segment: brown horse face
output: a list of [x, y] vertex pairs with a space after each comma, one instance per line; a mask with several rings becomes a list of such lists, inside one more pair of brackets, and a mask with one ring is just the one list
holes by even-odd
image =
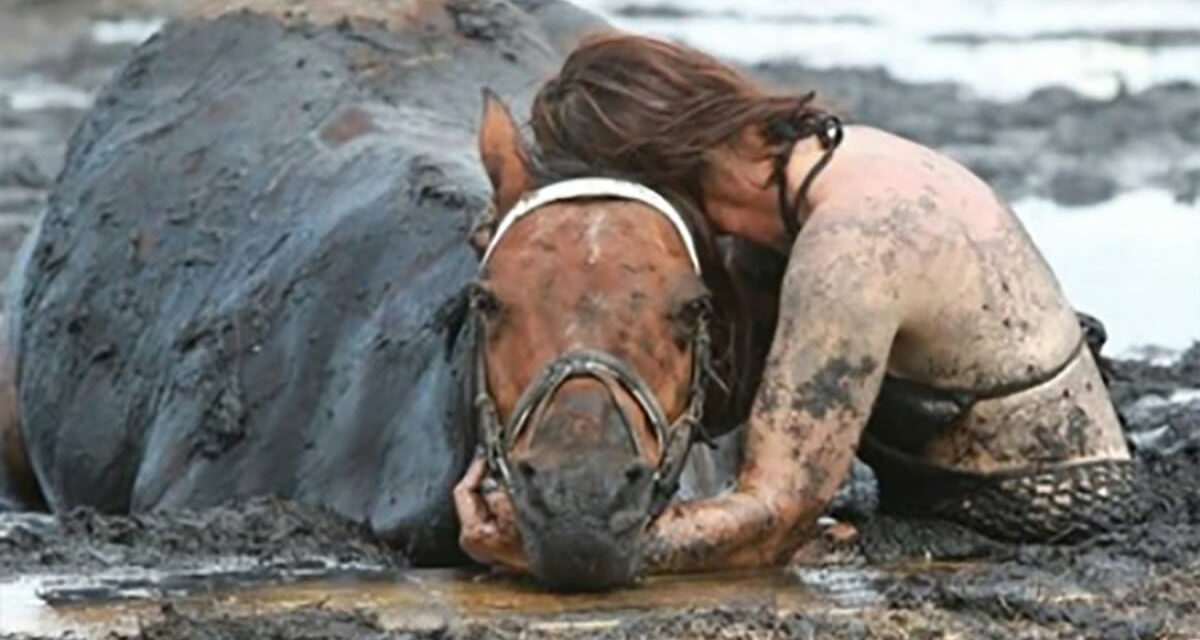
[[[691, 397], [693, 327], [708, 298], [673, 227], [657, 212], [642, 204], [625, 200], [601, 199], [549, 204], [516, 222], [493, 251], [475, 293], [475, 309], [483, 318], [487, 386], [502, 422], [508, 422], [522, 394], [548, 365], [574, 350], [587, 349], [615, 357], [641, 378], [671, 422], [685, 410]], [[631, 581], [639, 570], [641, 534], [648, 520], [654, 480], [662, 452], [649, 419], [626, 389], [592, 377], [571, 378], [554, 392], [507, 452], [511, 474], [510, 487], [524, 549], [534, 574], [551, 586], [574, 589], [611, 587]], [[503, 194], [521, 194], [507, 184], [523, 166], [515, 145], [498, 161], [497, 137], [515, 141], [515, 128], [499, 101], [489, 101], [481, 138], [482, 153], [497, 195], [497, 210], [506, 211], [512, 204]]]

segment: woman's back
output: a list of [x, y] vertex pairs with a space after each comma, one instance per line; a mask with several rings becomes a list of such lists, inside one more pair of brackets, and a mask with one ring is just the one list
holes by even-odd
[[1073, 354], [1081, 338], [1075, 315], [1053, 274], [1011, 210], [998, 200], [990, 188], [951, 158], [897, 136], [873, 128], [856, 126], [847, 128], [845, 138], [829, 167], [814, 184], [811, 200], [815, 203], [814, 220], [827, 211], [884, 209], [894, 246], [910, 253], [917, 266], [906, 273], [915, 280], [907, 287], [906, 316], [894, 344], [888, 369], [896, 375], [944, 387], [982, 389], [1018, 384], [1058, 367]]
[[[1119, 424], [1093, 356], [1085, 344], [1079, 322], [1050, 269], [1009, 207], [1002, 204], [987, 185], [949, 157], [888, 133], [865, 127], [850, 127], [833, 163], [813, 186], [810, 228], [816, 228], [849, 211], [877, 211], [883, 236], [859, 235], [867, 243], [883, 243], [887, 251], [863, 245], [863, 253], [884, 255], [878, 268], [904, 270], [900, 286], [902, 317], [888, 360], [887, 376], [863, 438], [863, 455], [881, 472], [886, 497], [921, 495], [924, 500], [942, 478], [917, 490], [913, 467], [972, 473], [1004, 472], [1129, 458]], [[913, 409], [920, 404], [934, 405], [948, 402], [949, 411]]]

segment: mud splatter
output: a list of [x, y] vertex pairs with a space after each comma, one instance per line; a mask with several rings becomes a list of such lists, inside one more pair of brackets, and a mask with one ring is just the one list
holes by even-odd
[[829, 412], [853, 408], [853, 401], [846, 386], [847, 381], [854, 381], [863, 379], [878, 368], [878, 363], [871, 357], [865, 355], [857, 364], [853, 364], [841, 357], [834, 358], [825, 364], [810, 380], [806, 381], [795, 390], [792, 401], [792, 408], [797, 411], [803, 411], [817, 419], [823, 418]]

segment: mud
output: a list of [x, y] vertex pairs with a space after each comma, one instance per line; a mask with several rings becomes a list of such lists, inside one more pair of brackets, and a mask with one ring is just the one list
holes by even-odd
[[935, 615], [922, 617], [900, 612], [873, 611], [860, 618], [844, 616], [782, 612], [770, 607], [722, 607], [635, 615], [598, 620], [555, 623], [540, 623], [520, 618], [492, 620], [418, 631], [388, 630], [371, 614], [336, 612], [308, 609], [265, 622], [244, 618], [212, 620], [167, 612], [164, 621], [149, 626], [136, 636], [112, 636], [118, 638], [246, 638], [269, 637], [322, 638], [452, 639], [473, 640], [509, 638], [548, 640], [567, 638], [606, 640], [624, 640], [638, 638], [721, 638], [727, 640], [782, 640], [821, 638], [853, 639], [951, 636], [966, 633], [974, 637], [1007, 637], [999, 627], [990, 635], [987, 625], [965, 625]]
[[[841, 495], [833, 514], [857, 525], [857, 538], [822, 538], [818, 561], [783, 576], [784, 584], [697, 580], [672, 599], [658, 599], [667, 588], [655, 581], [602, 603], [585, 601], [568, 610], [519, 604], [465, 616], [475, 595], [431, 617], [398, 618], [366, 597], [368, 579], [356, 576], [319, 584], [301, 605], [275, 608], [255, 599], [262, 586], [295, 580], [298, 573], [328, 578], [349, 570], [405, 581], [407, 560], [372, 529], [323, 508], [275, 498], [257, 498], [198, 509], [120, 517], [75, 509], [61, 516], [0, 514], [0, 587], [33, 575], [59, 576], [41, 595], [62, 613], [92, 603], [101, 622], [115, 601], [146, 602], [153, 611], [136, 627], [95, 633], [94, 637], [199, 638], [607, 638], [660, 637], [735, 638], [871, 638], [952, 637], [1108, 638], [1197, 637], [1200, 632], [1200, 402], [1189, 390], [1200, 388], [1200, 343], [1174, 363], [1111, 362], [1112, 390], [1158, 506], [1144, 524], [1075, 546], [1007, 546], [945, 523], [896, 520], [874, 514], [874, 478], [862, 465]], [[1195, 202], [1200, 182], [1194, 159], [1200, 120], [1200, 87], [1180, 82], [1097, 102], [1065, 89], [1047, 88], [1018, 103], [998, 103], [965, 96], [953, 85], [911, 86], [874, 71], [816, 71], [791, 62], [758, 65], [753, 71], [783, 87], [815, 86], [838, 98], [857, 119], [898, 131], [958, 155], [1009, 198], [1037, 193], [1067, 204], [1099, 201], [1124, 188], [1149, 185], [1168, 187], [1180, 201]], [[93, 96], [133, 51], [130, 43], [99, 44], [87, 34], [94, 19], [170, 15], [180, 2], [49, 2], [0, 5], [0, 83], [36, 75], [84, 96], [21, 110], [0, 97], [0, 270], [42, 209], [61, 169], [68, 140]], [[867, 585], [862, 599], [807, 599], [796, 596], [833, 574]], [[503, 25], [466, 10], [452, 27], [479, 41], [503, 40]], [[403, 196], [434, 202], [457, 198], [419, 166]], [[170, 573], [173, 579], [89, 581], [91, 576], [134, 566]], [[353, 115], [336, 122], [325, 145], [372, 135]], [[217, 428], [195, 451], [218, 450], [246, 436]], [[466, 123], [476, 110], [463, 100], [458, 145], [470, 144]], [[193, 594], [215, 594], [205, 607], [187, 607], [182, 601]], [[432, 607], [436, 597], [423, 592], [413, 609]], [[249, 607], [224, 606], [239, 591]], [[468, 592], [477, 578], [453, 577]], [[329, 604], [339, 588], [347, 604]], [[133, 91], [112, 93], [116, 100], [128, 100]], [[505, 593], [524, 593], [519, 586], [502, 586]], [[381, 102], [398, 99], [384, 87]], [[360, 26], [348, 31], [375, 39]]]
[[250, 559], [256, 567], [300, 567], [317, 562], [391, 568], [407, 566], [406, 558], [377, 539], [367, 527], [320, 508], [263, 496], [206, 510], [178, 510], [169, 514], [103, 515], [89, 508], [79, 508], [57, 517], [33, 514], [11, 515], [0, 521], [0, 575], [66, 570], [78, 572], [127, 567], [158, 569], [180, 569], [207, 565], [221, 557]]
[[[977, 561], [981, 570], [945, 576], [914, 575], [899, 581], [885, 593], [893, 608], [918, 609], [931, 606], [970, 617], [999, 621], [1021, 621], [1040, 626], [1068, 625], [1084, 637], [1157, 637], [1164, 632], [1195, 632], [1200, 621], [1195, 603], [1200, 590], [1200, 513], [1197, 509], [1200, 469], [1196, 451], [1170, 461], [1149, 460], [1150, 490], [1160, 500], [1159, 509], [1139, 525], [1074, 546], [1010, 546], [982, 540], [964, 548], [962, 543], [975, 537], [944, 529], [935, 536], [894, 536], [888, 541], [895, 545], [880, 554], [879, 530], [888, 525], [882, 522], [864, 530], [868, 558], [923, 551], [930, 557], [968, 557]], [[1075, 593], [1076, 597], [1064, 601], [1048, 594]]]
[[[78, 511], [58, 518], [30, 515], [0, 517], [0, 575], [59, 575], [40, 595], [68, 616], [75, 606], [94, 607], [85, 616], [103, 621], [106, 603], [143, 603], [137, 628], [113, 626], [109, 638], [601, 638], [683, 637], [706, 638], [909, 638], [913, 637], [1032, 638], [1190, 638], [1200, 634], [1200, 403], [1185, 394], [1200, 382], [1192, 370], [1199, 345], [1177, 362], [1160, 366], [1127, 361], [1111, 362], [1116, 392], [1133, 398], [1122, 405], [1131, 439], [1137, 442], [1148, 494], [1157, 503], [1143, 524], [1073, 545], [1009, 545], [944, 522], [894, 519], [874, 513], [872, 478], [864, 474], [844, 493], [836, 514], [855, 525], [857, 536], [827, 535], [812, 544], [807, 561], [786, 570], [748, 576], [655, 578], [640, 586], [591, 599], [547, 595], [524, 582], [484, 576], [410, 574], [403, 560], [363, 527], [326, 512], [276, 499], [259, 499], [209, 510], [125, 517]], [[147, 580], [104, 576], [132, 565], [167, 573], [167, 577]], [[1180, 398], [1184, 401], [1159, 400], [1164, 411], [1132, 410], [1154, 398]], [[201, 569], [232, 565], [238, 568], [207, 576]], [[1153, 393], [1129, 391], [1126, 386], [1152, 385]]]
[[370, 10], [334, 24], [237, 12], [210, 19], [173, 21], [138, 49], [103, 88], [74, 133], [5, 311], [18, 372], [20, 423], [27, 451], [48, 507], [57, 513], [88, 505], [108, 514], [206, 507], [260, 495], [279, 495], [364, 521], [417, 563], [462, 562], [449, 495], [475, 448], [465, 381], [473, 338], [466, 320], [466, 288], [478, 265], [465, 237], [486, 205], [490, 191], [474, 149], [483, 86], [491, 87], [520, 111], [562, 55], [555, 44], [597, 20], [559, 2], [530, 3], [528, 12], [512, 3], [452, 0], [445, 3], [387, 3], [410, 10], [381, 23]]
[[[981, 570], [939, 576], [913, 575], [898, 581], [885, 592], [892, 608], [919, 610], [930, 606], [978, 619], [1026, 623], [1040, 627], [1066, 627], [1086, 638], [1146, 638], [1196, 634], [1200, 626], [1200, 496], [1200, 399], [1169, 402], [1160, 398], [1177, 398], [1200, 385], [1194, 364], [1200, 351], [1198, 343], [1176, 362], [1166, 367], [1130, 361], [1109, 361], [1115, 397], [1123, 398], [1120, 408], [1141, 469], [1151, 509], [1140, 524], [1075, 545], [1006, 545], [942, 523], [901, 522], [877, 516], [860, 522], [859, 551], [868, 563], [921, 555], [934, 559], [974, 559]], [[1078, 594], [1065, 601], [1046, 596], [1057, 591]], [[1146, 410], [1147, 402], [1158, 410]]]
[[375, 616], [360, 612], [335, 612], [317, 608], [307, 609], [264, 620], [252, 618], [202, 618], [182, 614], [169, 605], [165, 605], [163, 611], [166, 620], [150, 625], [135, 636], [113, 634], [113, 638], [132, 637], [158, 640], [193, 638], [198, 639], [229, 639], [288, 638], [303, 639], [334, 638], [434, 638], [443, 636], [438, 632], [404, 632], [392, 635], [387, 634]]

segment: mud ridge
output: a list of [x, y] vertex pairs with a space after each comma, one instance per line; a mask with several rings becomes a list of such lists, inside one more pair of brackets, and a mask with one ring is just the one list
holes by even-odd
[[321, 508], [265, 496], [206, 510], [188, 510], [127, 516], [103, 515], [89, 509], [76, 509], [57, 518], [34, 515], [8, 515], [0, 525], [0, 570], [9, 573], [66, 569], [77, 571], [131, 566], [160, 569], [212, 564], [215, 558], [234, 557], [249, 559], [262, 566], [279, 567], [310, 565], [319, 561], [393, 568], [407, 566], [403, 556], [375, 539], [367, 527]]
[[378, 622], [377, 617], [367, 613], [334, 611], [318, 607], [308, 607], [275, 617], [197, 617], [178, 611], [173, 605], [167, 604], [162, 607], [163, 620], [146, 626], [136, 635], [111, 634], [110, 640], [133, 638], [148, 640], [253, 640], [261, 638], [286, 638], [300, 640], [334, 638], [346, 638], [410, 640], [441, 638], [445, 635], [403, 632], [388, 634]]
[[515, 616], [499, 619], [415, 630], [387, 629], [375, 615], [365, 612], [340, 612], [311, 606], [281, 616], [265, 617], [193, 616], [165, 607], [163, 620], [146, 626], [138, 634], [109, 636], [113, 639], [156, 639], [237, 640], [264, 637], [310, 638], [363, 638], [397, 640], [486, 640], [520, 638], [532, 640], [578, 639], [597, 640], [630, 640], [638, 638], [719, 638], [723, 640], [770, 640], [826, 638], [843, 639], [968, 637], [1007, 640], [1017, 633], [1030, 638], [1151, 638], [1163, 628], [1159, 621], [1115, 620], [1092, 626], [1088, 631], [1072, 626], [1072, 618], [1047, 618], [1048, 628], [1010, 619], [1006, 625], [985, 617], [952, 616], [928, 606], [918, 611], [898, 610], [871, 610], [861, 614], [805, 614], [783, 611], [770, 607], [727, 607], [617, 616], [600, 620], [568, 620], [548, 622]]

